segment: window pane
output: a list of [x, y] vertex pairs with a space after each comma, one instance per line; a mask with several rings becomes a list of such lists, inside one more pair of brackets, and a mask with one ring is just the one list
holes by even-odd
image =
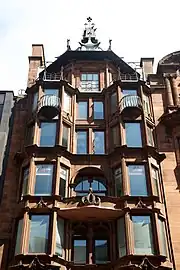
[[159, 234], [160, 242], [161, 250], [160, 254], [163, 255], [168, 256], [167, 246], [166, 235], [165, 222], [160, 218], [158, 219], [159, 223]]
[[78, 119], [87, 119], [87, 102], [78, 102]]
[[148, 195], [147, 191], [146, 178], [144, 165], [128, 165], [128, 170], [130, 182], [130, 188], [132, 197], [133, 196], [146, 196]]
[[87, 132], [85, 131], [78, 131], [77, 134], [77, 154], [87, 154]]
[[51, 195], [52, 191], [52, 184], [53, 170], [53, 166], [52, 164], [46, 165], [48, 164], [44, 164], [40, 165], [36, 165], [36, 178], [35, 189], [34, 194], [37, 195]]
[[70, 128], [65, 125], [63, 125], [63, 129], [62, 142], [62, 146], [66, 147], [68, 151], [69, 147], [69, 130]]
[[115, 111], [116, 113], [117, 107], [117, 93], [116, 92], [112, 94], [111, 97], [111, 113], [112, 115]]
[[118, 197], [123, 195], [122, 179], [122, 174], [121, 167], [120, 167], [114, 170], [115, 185], [116, 189], [115, 191], [117, 197], [118, 195]]
[[86, 76], [87, 78], [86, 74], [81, 74], [81, 80], [86, 80]]
[[16, 239], [15, 254], [17, 254], [21, 253], [21, 249], [20, 251], [21, 247], [21, 239], [22, 233], [23, 219], [21, 219], [20, 221], [19, 219], [18, 226], [17, 235]]
[[32, 215], [30, 221], [30, 227], [29, 246], [29, 253], [45, 253], [47, 252], [48, 242], [49, 221], [49, 216], [45, 215]]
[[152, 229], [151, 220], [150, 216], [132, 216], [133, 227], [134, 233], [134, 246], [135, 254], [153, 254], [154, 250], [153, 246], [152, 233]]
[[124, 218], [120, 218], [119, 220], [118, 218], [117, 225], [117, 233], [118, 245], [119, 257], [125, 256], [126, 254], [126, 244], [125, 233], [125, 229]]
[[94, 154], [103, 154], [105, 153], [104, 138], [104, 131], [95, 131], [94, 134], [93, 150]]
[[104, 118], [103, 103], [104, 102], [99, 101], [95, 101], [94, 104], [94, 119], [103, 119]]
[[61, 257], [63, 256], [64, 242], [64, 220], [59, 218], [58, 218], [56, 222], [56, 252], [55, 250], [56, 255], [57, 255]]
[[125, 123], [126, 138], [126, 142], [128, 147], [142, 147], [141, 130], [140, 123]]
[[86, 262], [86, 240], [74, 240], [74, 263], [76, 263], [85, 264]]
[[27, 193], [28, 182], [29, 172], [29, 168], [25, 168], [23, 171], [23, 180], [22, 195], [28, 194]]
[[149, 127], [147, 125], [147, 131], [148, 139], [147, 137], [148, 141], [148, 144], [152, 146], [154, 146], [154, 141], [153, 134], [153, 130]]
[[62, 166], [61, 165], [60, 174], [60, 182], [59, 195], [62, 195], [60, 196], [65, 197], [66, 193], [66, 183], [68, 180], [68, 169]]
[[97, 74], [93, 74], [93, 81], [98, 81], [99, 79], [99, 75]]
[[38, 99], [38, 92], [37, 92], [35, 93], [34, 93], [33, 97], [33, 101], [32, 110], [35, 111], [37, 107]]
[[137, 90], [125, 89], [123, 89], [123, 96], [130, 95], [137, 95]]
[[152, 178], [154, 191], [154, 195], [156, 196], [160, 196], [159, 189], [159, 177], [158, 170], [156, 168], [152, 167]]
[[54, 95], [58, 97], [59, 94], [59, 90], [57, 89], [44, 89], [44, 94], [47, 95]]
[[54, 122], [51, 123], [43, 122], [41, 124], [41, 133], [40, 142], [40, 146], [47, 147], [51, 147], [55, 145], [56, 133], [56, 123]]
[[64, 111], [68, 113], [72, 112], [71, 111], [71, 96], [65, 92], [64, 93]]
[[93, 74], [87, 74], [87, 77], [86, 77], [88, 81], [92, 81], [93, 79]]
[[84, 91], [99, 91], [99, 75], [97, 74], [92, 74], [89, 73], [85, 74], [81, 74], [81, 90]]
[[115, 126], [111, 128], [112, 136], [112, 146], [115, 147], [119, 145], [120, 143], [120, 132], [118, 126]]
[[106, 240], [95, 240], [95, 263], [98, 264], [102, 264], [107, 262], [108, 260], [108, 241]]

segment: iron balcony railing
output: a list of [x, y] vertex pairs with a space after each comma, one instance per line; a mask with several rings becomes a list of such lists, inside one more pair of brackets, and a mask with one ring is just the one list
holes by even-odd
[[[38, 114], [41, 110], [42, 109], [47, 107], [47, 111], [49, 107], [50, 109], [51, 107], [51, 112], [49, 111], [50, 115], [52, 112], [53, 116], [57, 115], [60, 109], [60, 105], [61, 105], [59, 97], [58, 97], [54, 95], [45, 95], [41, 97], [38, 103]], [[51, 115], [50, 116], [51, 118]]]
[[120, 73], [119, 75], [119, 79], [123, 82], [129, 81], [127, 82], [132, 81], [135, 82], [133, 81], [138, 81], [139, 80], [138, 75], [137, 73], [131, 74], [124, 74]]
[[63, 77], [62, 73], [58, 72], [60, 73], [52, 73], [44, 72], [43, 79], [45, 81], [59, 81], [63, 79]]
[[122, 113], [122, 111], [126, 108], [137, 108], [142, 109], [142, 102], [140, 97], [135, 95], [127, 95], [125, 96], [124, 96], [121, 100], [119, 104], [120, 113]]

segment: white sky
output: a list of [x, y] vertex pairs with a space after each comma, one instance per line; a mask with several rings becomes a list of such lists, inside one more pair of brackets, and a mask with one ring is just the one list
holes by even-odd
[[180, 0], [114, 0], [10, 0], [0, 0], [0, 90], [13, 90], [17, 93], [17, 89], [25, 89], [27, 84], [28, 62], [28, 56], [31, 55], [31, 43], [44, 43], [46, 61], [56, 60], [53, 58], [58, 56], [66, 51], [66, 41], [68, 37], [71, 41], [71, 48], [76, 49], [81, 38], [87, 17], [91, 16], [97, 28], [97, 37], [101, 42], [101, 46], [105, 51], [108, 47], [108, 39], [112, 38], [112, 50], [126, 61], [139, 61], [141, 57], [155, 57], [155, 64], [164, 56], [174, 51], [180, 50], [180, 33], [179, 29], [180, 19]]

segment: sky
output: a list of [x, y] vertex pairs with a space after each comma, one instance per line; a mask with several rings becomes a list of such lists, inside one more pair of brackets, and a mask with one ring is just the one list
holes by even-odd
[[156, 71], [156, 67], [159, 60], [166, 55], [174, 51], [180, 50], [179, 18], [180, 4], [179, 0], [113, 0], [92, 0], [88, 1], [82, 0], [0, 0], [0, 90], [13, 90], [16, 94], [19, 89], [26, 89], [27, 85], [28, 65], [28, 56], [30, 56], [32, 51], [32, 44], [40, 43], [44, 45], [46, 61], [54, 61], [56, 57], [64, 53], [66, 49], [66, 40], [70, 38], [71, 49], [76, 49], [81, 38], [87, 17], [92, 17], [97, 29], [96, 34], [101, 44], [102, 49], [107, 50], [109, 39], [112, 39], [112, 50], [126, 61], [140, 61], [141, 57], [155, 57], [154, 73]]

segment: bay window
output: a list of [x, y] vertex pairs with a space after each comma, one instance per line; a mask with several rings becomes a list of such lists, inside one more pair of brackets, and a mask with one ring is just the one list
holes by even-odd
[[40, 165], [36, 165], [36, 171], [35, 186], [34, 195], [39, 196], [50, 196], [52, 193], [52, 188], [53, 170], [53, 164], [38, 164]]
[[115, 113], [117, 109], [117, 92], [115, 92], [110, 96], [111, 106], [111, 114]]
[[123, 217], [117, 220], [117, 237], [118, 249], [118, 253], [119, 257], [122, 257], [126, 255], [126, 245], [125, 230], [125, 224], [124, 217]]
[[111, 143], [113, 148], [114, 148], [120, 145], [120, 131], [118, 126], [113, 126], [111, 129]]
[[157, 168], [153, 166], [151, 166], [152, 178], [152, 182], [154, 194], [156, 196], [160, 196], [159, 187], [159, 173]]
[[142, 147], [141, 129], [140, 123], [136, 122], [128, 122], [126, 123], [125, 124], [126, 139], [126, 143], [128, 147]]
[[153, 129], [148, 126], [147, 127], [147, 139], [148, 145], [153, 146], [154, 146], [154, 140], [153, 133]]
[[41, 123], [40, 140], [40, 146], [45, 147], [53, 147], [55, 145], [56, 139], [56, 122], [43, 122]]
[[29, 167], [25, 167], [27, 168], [23, 168], [23, 172], [22, 173], [23, 177], [22, 190], [22, 195], [26, 195], [28, 190], [28, 186], [29, 172]]
[[84, 92], [88, 91], [87, 92], [89, 91], [94, 92], [95, 90], [95, 92], [100, 90], [99, 87], [99, 74], [97, 73], [84, 73], [82, 74], [81, 75], [81, 91], [86, 91]]
[[59, 195], [62, 195], [60, 196], [65, 197], [66, 195], [66, 188], [68, 181], [68, 177], [69, 171], [66, 167], [62, 166], [61, 165], [60, 172], [60, 180], [59, 191]]
[[69, 149], [69, 143], [70, 131], [70, 127], [64, 124], [63, 123], [63, 127], [62, 142], [62, 146], [66, 147], [67, 149], [68, 151]]
[[115, 195], [118, 197], [122, 196], [123, 194], [122, 177], [122, 172], [121, 167], [119, 167], [115, 169], [114, 172], [115, 188]]
[[64, 220], [60, 218], [57, 218], [56, 225], [56, 247], [55, 254], [61, 257], [63, 257], [64, 243]]
[[71, 96], [66, 92], [64, 92], [64, 111], [67, 113], [71, 114]]
[[133, 196], [148, 196], [147, 187], [147, 183], [146, 178], [145, 169], [144, 165], [128, 165], [128, 172], [130, 184], [130, 195]]
[[21, 242], [22, 234], [23, 220], [24, 219], [20, 219], [18, 222], [17, 234], [16, 239], [15, 251], [15, 255], [21, 253], [21, 246], [22, 240]]
[[160, 246], [160, 254], [166, 256], [167, 258], [168, 254], [167, 239], [167, 235], [166, 230], [165, 221], [160, 217], [158, 218], [159, 230]]

